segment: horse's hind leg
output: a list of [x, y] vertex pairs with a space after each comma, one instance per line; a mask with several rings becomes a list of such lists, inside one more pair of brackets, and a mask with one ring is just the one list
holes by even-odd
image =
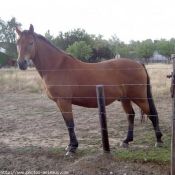
[[57, 104], [61, 111], [67, 127], [70, 139], [70, 141], [68, 145], [65, 150], [67, 151], [66, 155], [70, 155], [71, 153], [75, 153], [75, 149], [76, 150], [78, 146], [78, 142], [74, 131], [74, 123], [72, 111], [71, 103], [70, 103], [65, 100], [59, 100], [59, 102], [57, 102]]
[[152, 111], [150, 115], [148, 115], [148, 116], [150, 120], [151, 120], [155, 131], [155, 136], [156, 134], [157, 141], [155, 145], [156, 147], [160, 147], [163, 146], [163, 143], [161, 139], [162, 135], [162, 134], [159, 128], [159, 123], [158, 114], [153, 112], [152, 114]]
[[125, 112], [127, 116], [128, 124], [128, 131], [126, 139], [122, 142], [120, 146], [124, 147], [128, 147], [129, 143], [129, 142], [133, 141], [133, 135], [134, 123], [135, 113], [132, 107], [131, 102], [130, 100], [125, 100], [125, 99], [122, 101], [121, 102], [123, 109]]

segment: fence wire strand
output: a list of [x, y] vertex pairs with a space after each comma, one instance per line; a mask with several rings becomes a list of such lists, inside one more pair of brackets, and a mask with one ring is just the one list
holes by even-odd
[[[12, 125], [16, 125], [11, 128], [14, 133], [13, 127], [24, 131], [20, 131], [25, 135], [20, 135], [20, 137], [26, 137], [30, 142], [30, 136], [33, 132], [35, 126], [38, 130], [39, 136], [32, 136], [37, 139], [42, 136], [41, 143], [46, 137], [54, 145], [64, 147], [69, 140], [66, 126], [63, 119], [62, 114], [57, 107], [55, 103], [50, 101], [45, 95], [37, 94], [37, 95], [26, 93], [20, 94], [19, 90], [18, 95], [20, 96], [14, 95], [13, 96], [14, 92], [2, 93], [0, 91], [0, 100], [1, 104], [0, 109], [0, 117], [2, 137], [3, 139], [5, 136], [10, 137], [11, 131], [6, 132], [2, 129], [6, 123], [8, 129]], [[88, 147], [90, 145], [94, 147], [98, 147], [101, 142], [100, 133], [100, 129], [99, 116], [98, 109], [90, 109], [79, 107], [73, 105], [73, 112], [75, 124], [75, 129], [77, 133], [78, 139], [82, 145], [82, 148]], [[125, 137], [127, 133], [127, 129], [128, 125], [126, 115], [123, 111], [121, 106], [118, 101], [106, 107], [106, 112], [107, 118], [110, 143], [113, 147], [117, 143], [121, 142]], [[171, 106], [168, 101], [167, 96], [163, 96], [159, 94], [155, 97], [153, 96], [158, 112], [159, 116], [160, 125], [170, 129], [171, 126]], [[152, 132], [152, 136], [154, 137], [154, 133], [152, 124], [149, 120], [141, 125], [140, 122], [140, 112], [138, 107], [133, 103], [133, 107], [135, 112], [135, 124], [134, 133], [137, 135], [143, 132]], [[56, 70], [38, 70], [40, 72], [77, 71], [121, 71], [126, 70], [130, 71], [136, 68], [129, 68], [127, 69], [68, 69], [64, 70], [60, 69]], [[17, 82], [7, 83], [1, 79], [1, 73], [5, 72], [11, 74], [13, 77], [13, 73], [23, 73], [19, 70], [8, 70], [0, 69], [0, 87], [4, 88], [7, 86], [24, 86], [25, 84]], [[47, 84], [48, 87], [84, 87], [89, 87], [93, 86], [95, 88], [96, 85], [71, 85]], [[114, 84], [108, 85], [107, 83], [106, 87], [139, 86], [146, 86], [149, 84]], [[94, 98], [96, 99], [98, 97], [68, 97], [70, 96], [60, 97], [57, 96], [53, 98], [82, 98], [80, 99]], [[30, 69], [25, 72], [25, 76], [29, 73], [38, 72], [34, 69]], [[162, 68], [149, 68], [149, 70], [157, 70], [161, 72]], [[166, 83], [159, 82], [158, 87], [162, 86], [167, 85]], [[131, 98], [136, 100], [143, 100], [148, 98], [141, 98]], [[105, 99], [112, 99], [115, 97], [106, 96]], [[26, 125], [31, 122], [32, 120], [33, 126]], [[48, 136], [44, 135], [45, 134], [45, 130], [47, 130]], [[93, 143], [94, 139], [95, 140], [99, 141], [95, 144]], [[167, 68], [163, 68], [165, 70], [171, 70], [173, 69]], [[153, 87], [157, 84], [151, 83], [152, 87]], [[28, 132], [28, 136], [23, 133]], [[19, 139], [17, 135], [15, 139]], [[70, 113], [69, 111], [64, 113]], [[64, 137], [60, 137], [64, 134]], [[61, 142], [58, 142], [60, 138]], [[60, 143], [57, 145], [56, 142]], [[169, 99], [170, 95], [168, 94]], [[169, 94], [169, 88], [168, 91]]]

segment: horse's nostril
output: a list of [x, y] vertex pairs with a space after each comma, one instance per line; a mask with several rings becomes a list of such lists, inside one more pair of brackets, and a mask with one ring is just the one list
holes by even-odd
[[28, 65], [28, 64], [27, 60], [23, 59], [24, 60], [18, 60], [17, 63], [20, 69], [25, 70], [27, 69]]
[[18, 65], [23, 65], [27, 64], [27, 62], [24, 58], [23, 60], [19, 60], [17, 61]]

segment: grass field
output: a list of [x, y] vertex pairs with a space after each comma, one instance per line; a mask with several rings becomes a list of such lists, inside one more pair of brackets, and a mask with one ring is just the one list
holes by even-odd
[[[9, 92], [7, 91], [14, 92], [26, 92], [24, 93], [30, 92], [39, 93], [43, 92], [42, 80], [41, 79], [39, 75], [35, 70], [34, 68], [30, 68], [29, 67], [27, 71], [22, 71], [18, 69], [10, 68], [12, 69], [1, 69], [0, 72], [0, 78], [1, 92]], [[151, 82], [153, 86], [153, 90], [154, 96], [156, 93], [156, 95], [160, 93], [164, 95], [170, 94], [169, 93], [169, 89], [170, 81], [166, 77], [167, 74], [171, 74], [172, 70], [172, 65], [162, 64], [151, 64], [146, 66], [149, 74], [151, 78]]]
[[[98, 113], [98, 109], [88, 109], [76, 106], [73, 106], [73, 110], [76, 127], [76, 132], [79, 142], [79, 148], [76, 157], [73, 159], [66, 158], [63, 156], [65, 153], [64, 149], [68, 142], [68, 133], [61, 115], [54, 102], [50, 101], [44, 94], [44, 90], [42, 85], [42, 81], [35, 69], [30, 69], [23, 71], [16, 69], [0, 69], [0, 102], [1, 106], [0, 115], [0, 142], [1, 146], [0, 153], [0, 162], [1, 160], [0, 170], [8, 169], [9, 170], [14, 170], [16, 166], [20, 169], [38, 169], [42, 170], [42, 168], [46, 169], [72, 170], [73, 168], [78, 172], [84, 174], [85, 170], [90, 171], [90, 166], [99, 171], [104, 173], [111, 172], [121, 173], [135, 172], [145, 174], [164, 174], [169, 171], [170, 159], [171, 125], [171, 109], [170, 86], [171, 80], [166, 78], [166, 75], [171, 74], [172, 70], [172, 65], [162, 64], [152, 64], [146, 66], [151, 79], [152, 89], [155, 102], [159, 114], [160, 128], [163, 134], [164, 147], [160, 148], [154, 148], [155, 136], [151, 122], [146, 117], [146, 122], [140, 125], [140, 116], [139, 109], [134, 104], [134, 109], [136, 113], [135, 123], [134, 140], [128, 149], [124, 149], [119, 146], [121, 141], [126, 137], [127, 129], [127, 120], [119, 102], [115, 102], [106, 108], [110, 146], [111, 150], [110, 158], [104, 158], [104, 161], [99, 161], [99, 157], [102, 159], [101, 155], [102, 151], [101, 139]], [[90, 160], [98, 166], [90, 164], [89, 160]], [[147, 172], [149, 167], [150, 173]], [[81, 169], [76, 169], [77, 166]], [[45, 164], [41, 165], [43, 161]], [[67, 167], [64, 169], [63, 166]]]

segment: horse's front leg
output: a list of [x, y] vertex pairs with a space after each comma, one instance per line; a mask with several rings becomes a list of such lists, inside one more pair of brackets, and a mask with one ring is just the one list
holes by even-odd
[[120, 103], [122, 103], [122, 106], [125, 112], [126, 112], [128, 123], [128, 130], [126, 139], [120, 144], [120, 146], [128, 148], [127, 147], [129, 146], [129, 142], [133, 141], [133, 137], [134, 123], [135, 113], [132, 107], [131, 102], [130, 100], [124, 100]]
[[65, 100], [59, 100], [59, 102], [57, 102], [57, 104], [61, 111], [67, 127], [70, 139], [70, 141], [68, 145], [65, 150], [67, 151], [66, 155], [69, 155], [76, 152], [74, 151], [76, 150], [78, 146], [78, 142], [75, 134], [74, 127], [74, 123], [72, 109], [72, 105], [69, 101]]

